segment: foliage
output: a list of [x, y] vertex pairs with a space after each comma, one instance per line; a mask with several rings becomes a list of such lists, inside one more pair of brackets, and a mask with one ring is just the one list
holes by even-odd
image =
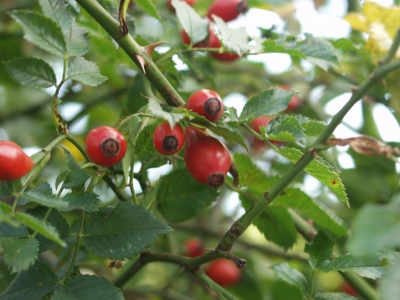
[[[6, 1], [0, 12], [0, 139], [12, 139], [30, 153], [35, 166], [29, 174], [12, 182], [0, 181], [0, 299], [7, 299], [205, 299], [355, 299], [339, 290], [344, 279], [365, 299], [393, 299], [398, 294], [399, 262], [399, 198], [396, 165], [399, 154], [398, 143], [383, 143], [377, 127], [382, 120], [374, 119], [373, 108], [382, 105], [399, 121], [397, 75], [399, 71], [399, 7], [384, 7], [366, 0], [360, 12], [350, 12], [345, 17], [355, 31], [345, 38], [330, 40], [307, 33], [299, 35], [289, 26], [295, 18], [291, 11], [291, 1], [248, 0], [249, 7], [270, 11], [288, 19], [285, 32], [270, 28], [258, 28], [258, 37], [243, 27], [237, 28], [215, 16], [211, 26], [202, 18], [212, 0], [198, 1], [192, 8], [183, 1], [172, 0], [176, 13], [168, 11], [165, 0], [121, 0], [39, 0], [35, 1]], [[212, 189], [192, 178], [185, 165], [182, 151], [166, 157], [154, 149], [152, 136], [156, 126], [165, 121], [171, 125], [194, 126], [223, 141], [230, 151], [233, 162], [222, 188]], [[112, 167], [100, 167], [89, 160], [83, 144], [86, 134], [97, 126], [113, 126], [124, 135], [129, 147], [122, 161]], [[222, 117], [214, 123], [186, 108], [187, 98], [199, 89], [214, 89], [226, 104]], [[231, 259], [241, 269], [238, 283], [223, 289], [203, 272], [210, 262], [222, 258]], [[337, 129], [356, 102], [361, 102], [363, 125], [353, 129], [354, 138], [342, 137]], [[290, 69], [273, 75], [252, 57], [267, 57], [271, 53], [283, 54], [291, 59]], [[353, 94], [337, 114], [328, 117], [324, 107], [337, 96], [352, 90]], [[184, 241], [197, 236], [204, 244], [204, 254], [191, 258], [185, 256]], [[221, 62], [207, 54], [215, 51], [236, 53], [240, 58], [231, 62]], [[256, 133], [249, 125], [253, 119], [272, 115], [273, 120]], [[209, 30], [215, 32], [222, 44], [220, 49], [206, 47]], [[302, 104], [295, 112], [287, 109], [293, 96], [301, 96]], [[246, 100], [242, 107], [229, 104], [228, 99], [239, 94]], [[354, 168], [343, 165], [340, 160], [344, 153], [353, 160]], [[191, 39], [191, 45], [185, 45], [180, 39], [183, 28]], [[366, 41], [359, 31], [369, 34]]]

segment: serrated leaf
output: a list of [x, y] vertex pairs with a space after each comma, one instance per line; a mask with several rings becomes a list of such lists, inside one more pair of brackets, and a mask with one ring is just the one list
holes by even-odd
[[223, 127], [218, 125], [216, 126], [212, 126], [208, 127], [208, 129], [217, 135], [218, 135], [224, 138], [226, 142], [240, 145], [247, 150], [248, 150], [248, 148], [244, 139], [240, 132], [235, 131], [229, 128]]
[[[339, 200], [349, 206], [347, 195], [343, 184], [339, 176], [327, 162], [323, 160], [319, 157], [315, 158], [304, 170], [311, 175], [323, 183], [330, 188], [333, 193], [337, 196]], [[279, 153], [293, 163], [295, 163], [300, 159], [303, 154], [300, 150], [292, 148], [278, 148]]]
[[[305, 142], [306, 134], [305, 136], [303, 128], [300, 122], [295, 116], [291, 115], [281, 115], [269, 122], [265, 130], [268, 132], [268, 138], [273, 140], [296, 141], [303, 143]], [[289, 135], [292, 138], [288, 139]]]
[[249, 36], [245, 28], [231, 28], [219, 17], [213, 14], [213, 18], [218, 28], [218, 32], [216, 32], [217, 36], [221, 41], [224, 47], [231, 51], [236, 53], [241, 56], [245, 53], [253, 50], [257, 52], [261, 51], [261, 47], [257, 47], [254, 45], [249, 45], [248, 40], [249, 42]]
[[313, 240], [311, 244], [306, 244], [304, 251], [310, 255], [309, 262], [310, 266], [314, 269], [320, 266], [327, 260], [331, 257], [335, 241], [322, 231], [321, 230]]
[[74, 57], [69, 60], [67, 75], [67, 79], [75, 80], [87, 85], [92, 86], [96, 86], [108, 79], [100, 73], [99, 67], [94, 63], [86, 60], [82, 57]]
[[400, 244], [400, 237], [398, 233], [400, 230], [400, 216], [399, 211], [400, 207], [400, 203], [395, 203], [391, 204], [382, 205], [372, 204], [368, 204], [361, 208], [353, 220], [352, 233], [352, 237], [348, 243], [348, 248], [352, 251], [358, 252], [367, 250], [372, 252], [376, 251], [380, 251], [385, 248], [397, 248]]
[[41, 5], [42, 10], [45, 15], [55, 21], [64, 33], [68, 31], [71, 27], [73, 21], [73, 17], [69, 10], [68, 3], [64, 0], [39, 0], [39, 4]]
[[165, 219], [172, 222], [182, 222], [190, 219], [195, 216], [204, 209], [210, 206], [217, 198], [219, 194], [217, 190], [208, 188], [206, 185], [198, 183], [189, 173], [186, 168], [182, 169], [176, 169], [161, 178], [157, 194], [157, 205], [158, 209]]
[[162, 24], [163, 22], [163, 21], [159, 14], [157, 9], [155, 5], [149, 0], [136, 0], [135, 3], [136, 3], [146, 12], [151, 16], [155, 18], [161, 22]]
[[57, 85], [56, 78], [52, 67], [43, 60], [31, 57], [26, 57], [22, 58], [15, 58], [12, 60], [3, 63], [7, 70], [14, 79], [21, 84], [29, 87], [38, 88], [46, 88]]
[[16, 227], [20, 226], [22, 224], [16, 220], [11, 218], [10, 216], [12, 213], [12, 207], [3, 202], [0, 201], [0, 222], [3, 222], [11, 226]]
[[208, 23], [204, 21], [202, 17], [190, 6], [184, 1], [172, 0], [171, 4], [175, 8], [177, 17], [184, 30], [190, 38], [193, 44], [197, 43], [204, 40], [208, 34]]
[[121, 291], [116, 287], [109, 281], [104, 278], [96, 276], [78, 274], [65, 282], [64, 285], [56, 289], [52, 298], [54, 300], [68, 300], [72, 299], [76, 300], [99, 299], [104, 299], [123, 300], [124, 298]]
[[326, 40], [318, 37], [314, 37], [310, 34], [306, 33], [305, 35], [305, 39], [299, 41], [291, 39], [287, 39], [278, 41], [278, 43], [283, 45], [289, 50], [298, 50], [305, 55], [307, 60], [313, 63], [326, 71], [330, 67], [334, 66], [338, 66], [338, 56], [336, 51], [332, 44]]
[[71, 171], [65, 171], [60, 173], [59, 173], [56, 179], [55, 184], [55, 188], [57, 189], [60, 183], [64, 182], [64, 181], [69, 173]]
[[7, 266], [11, 269], [11, 273], [16, 273], [28, 269], [29, 266], [34, 263], [37, 258], [39, 249], [39, 241], [34, 238], [28, 238], [22, 239], [14, 237], [10, 237], [8, 238], [1, 238], [0, 244], [4, 252], [4, 260]]
[[70, 171], [77, 170], [81, 169], [80, 165], [76, 162], [74, 158], [69, 151], [65, 148], [63, 148], [64, 153], [66, 156], [66, 160], [68, 168]]
[[15, 218], [33, 230], [38, 232], [38, 233], [64, 247], [66, 245], [64, 241], [60, 239], [59, 235], [57, 231], [54, 226], [50, 225], [47, 221], [41, 220], [31, 215], [24, 213], [19, 212], [15, 213]]
[[314, 297], [313, 299], [318, 300], [357, 300], [357, 298], [345, 293], [326, 292], [322, 293], [317, 293]]
[[145, 161], [153, 156], [158, 154], [153, 144], [152, 138], [154, 131], [158, 124], [157, 122], [144, 127], [142, 131], [140, 131], [136, 141], [135, 154], [137, 160], [140, 161]]
[[[1, 185], [0, 183], [0, 196], [4, 196], [5, 197], [9, 196], [13, 196], [14, 187], [13, 186], [12, 181], [3, 181]], [[0, 206], [1, 204], [3, 202], [0, 202]], [[12, 212], [12, 209], [11, 210]]]
[[146, 210], [142, 207], [133, 203], [123, 202], [114, 207], [107, 207], [102, 209], [98, 212], [92, 214], [87, 220], [83, 230], [83, 239], [87, 248], [97, 255], [111, 259], [120, 259], [131, 258], [138, 254], [147, 250], [154, 242], [158, 237], [173, 229], [156, 218], [151, 212]]
[[98, 210], [99, 206], [101, 203], [97, 195], [92, 193], [87, 192], [84, 192], [80, 193], [70, 193], [66, 195], [62, 198], [64, 202], [68, 202], [68, 211], [76, 209], [80, 209], [85, 211], [88, 212], [94, 212]]
[[16, 276], [6, 290], [0, 294], [0, 299], [5, 300], [27, 299], [32, 300], [40, 300], [47, 294], [55, 289], [59, 285], [57, 276], [46, 263], [40, 261], [36, 261], [27, 271], [23, 271]]
[[319, 136], [325, 128], [326, 126], [323, 122], [315, 120], [309, 120], [305, 122], [302, 122], [302, 126], [304, 129], [304, 133], [308, 136]]
[[304, 275], [296, 269], [292, 268], [288, 263], [284, 262], [276, 264], [275, 264], [270, 267], [273, 271], [277, 277], [283, 280], [289, 284], [294, 286], [300, 289], [303, 295], [307, 295], [307, 281]]
[[293, 57], [305, 58], [306, 56], [298, 50], [292, 49], [287, 49], [284, 45], [280, 44], [278, 44], [275, 40], [270, 39], [262, 41], [263, 52], [268, 53], [285, 53], [289, 54]]
[[8, 14], [23, 27], [25, 33], [24, 37], [29, 41], [46, 51], [63, 58], [67, 51], [66, 45], [62, 31], [55, 21], [39, 13], [33, 11], [27, 10], [14, 10]]
[[340, 39], [332, 41], [331, 42], [333, 46], [337, 49], [339, 49], [344, 53], [350, 52], [354, 52], [359, 50], [352, 42], [349, 38], [340, 38]]
[[6, 237], [26, 237], [28, 236], [28, 232], [26, 226], [20, 226], [16, 227], [11, 225], [10, 224], [1, 222], [0, 224], [0, 239]]
[[272, 203], [272, 206], [276, 205], [280, 205], [297, 210], [307, 218], [312, 220], [316, 224], [323, 228], [334, 235], [336, 237], [343, 237], [348, 235], [347, 227], [345, 223], [335, 214], [327, 207], [318, 201], [313, 199], [299, 189], [293, 188], [286, 188], [284, 192], [279, 195]]
[[136, 141], [137, 136], [142, 124], [142, 119], [139, 117], [135, 115], [129, 115], [121, 120], [116, 126], [116, 130], [117, 129], [123, 134], [130, 145], [134, 145], [135, 139]]
[[69, 172], [65, 179], [63, 183], [62, 188], [66, 189], [82, 187], [86, 181], [90, 178], [89, 176], [85, 171], [80, 169], [81, 170], [73, 170]]
[[370, 253], [351, 253], [343, 255], [327, 261], [318, 267], [321, 270], [327, 272], [334, 270], [343, 272], [350, 271], [354, 272], [363, 277], [374, 279], [380, 278], [383, 276], [385, 268], [383, 267], [385, 264], [385, 260], [380, 254]]
[[177, 122], [179, 122], [186, 115], [182, 114], [181, 114], [165, 112], [157, 101], [158, 100], [153, 99], [149, 99], [149, 103], [148, 106], [151, 113], [154, 117], [162, 118], [168, 122], [171, 128], [173, 128]]
[[63, 201], [52, 193], [52, 190], [48, 182], [42, 182], [35, 188], [27, 191], [23, 194], [23, 198], [27, 199], [29, 201], [41, 204], [42, 205], [48, 207], [50, 207], [62, 210], [68, 208], [68, 203], [67, 203]]
[[283, 111], [288, 107], [289, 103], [295, 92], [291, 91], [287, 91], [279, 88], [275, 88], [266, 90], [252, 97], [245, 105], [240, 116], [240, 122], [247, 122], [257, 117], [262, 116], [270, 116], [275, 115]]
[[71, 27], [69, 31], [65, 33], [65, 37], [67, 48], [67, 49], [69, 56], [81, 56], [85, 54], [86, 54], [90, 47], [90, 42], [88, 33], [84, 28], [79, 26], [74, 20]]
[[400, 293], [400, 285], [398, 284], [400, 281], [400, 261], [396, 261], [394, 264], [389, 267], [388, 267], [387, 271], [385, 275], [379, 282], [379, 289], [381, 294], [382, 300], [389, 300], [396, 299]]
[[[297, 232], [295, 228], [291, 217], [286, 208], [277, 206], [270, 206], [263, 210], [253, 223], [267, 239], [287, 249], [293, 246], [297, 238]], [[276, 177], [272, 177], [268, 178], [267, 175], [254, 165], [250, 158], [242, 154], [236, 153], [235, 152], [234, 159], [239, 175], [239, 186], [242, 188], [247, 188], [247, 193], [254, 196], [250, 198], [240, 194], [240, 199], [245, 209], [249, 210], [257, 199], [262, 196], [264, 192], [272, 187], [277, 182], [278, 178]]]

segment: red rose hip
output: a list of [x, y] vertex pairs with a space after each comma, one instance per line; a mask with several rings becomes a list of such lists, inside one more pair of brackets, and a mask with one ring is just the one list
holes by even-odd
[[217, 121], [222, 115], [224, 107], [220, 96], [215, 91], [204, 89], [197, 91], [190, 96], [187, 102], [186, 106], [188, 110], [191, 110], [213, 122]]
[[201, 183], [206, 184], [211, 188], [218, 188], [224, 184], [225, 177], [229, 170], [231, 163], [231, 159], [229, 151], [223, 143], [217, 139], [209, 135], [203, 130], [192, 126], [188, 126], [185, 131], [185, 143], [184, 160], [189, 172], [193, 177], [195, 179]]
[[193, 258], [199, 256], [203, 254], [203, 243], [197, 238], [192, 238], [190, 239], [189, 239], [184, 242], [184, 245], [186, 249], [186, 256]]
[[95, 163], [101, 166], [111, 166], [116, 164], [121, 161], [124, 156], [126, 152], [127, 144], [124, 136], [117, 129], [110, 127], [105, 126], [101, 126], [91, 130], [88, 134], [85, 141], [85, 148], [88, 155], [91, 160]]
[[[222, 62], [231, 62], [238, 59], [239, 57], [240, 56], [236, 53], [226, 52], [221, 53], [217, 52], [209, 52], [209, 56], [210, 55], [217, 60], [221, 61]], [[216, 35], [213, 30], [209, 30], [209, 45], [207, 45], [211, 48], [218, 48], [218, 50], [221, 46], [221, 43], [219, 39]]]
[[22, 149], [19, 145], [11, 141], [5, 140], [0, 140], [0, 180], [9, 181], [15, 180], [20, 178], [24, 176], [29, 173], [32, 169], [34, 165], [32, 160]]
[[205, 272], [210, 278], [223, 287], [232, 285], [238, 282], [241, 276], [240, 271], [236, 265], [233, 261], [226, 259], [220, 258], [211, 262]]
[[171, 155], [176, 153], [180, 151], [184, 144], [184, 135], [183, 131], [181, 127], [177, 122], [172, 130], [168, 122], [163, 122], [157, 126], [153, 134], [153, 144], [157, 151], [162, 154], [167, 155]]
[[246, 12], [248, 9], [248, 5], [247, 1], [241, 0], [215, 0], [210, 6], [207, 13], [207, 17], [212, 21], [212, 15], [215, 15], [227, 22], [234, 20], [242, 13]]
[[[175, 8], [173, 6], [171, 2], [173, 1], [171, 0], [167, 0], [166, 4], [167, 4], [168, 9], [172, 12], [175, 12]], [[192, 6], [198, 1], [196, 0], [180, 0], [185, 2], [189, 5]]]

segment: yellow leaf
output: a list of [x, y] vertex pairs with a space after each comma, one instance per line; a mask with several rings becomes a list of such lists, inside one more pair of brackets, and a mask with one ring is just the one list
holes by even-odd
[[368, 25], [363, 15], [356, 13], [350, 13], [345, 16], [344, 15], [344, 20], [345, 20], [350, 23], [351, 26], [353, 30], [355, 30], [363, 32], [368, 32]]

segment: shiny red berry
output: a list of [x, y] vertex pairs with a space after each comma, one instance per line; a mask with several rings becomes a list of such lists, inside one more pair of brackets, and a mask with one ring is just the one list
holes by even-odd
[[[166, 4], [168, 8], [171, 12], [175, 12], [175, 8], [173, 6], [171, 2], [173, 1], [171, 0], [167, 0]], [[196, 0], [180, 0], [186, 2], [188, 5], [193, 6], [194, 6], [194, 4], [198, 1]]]
[[[295, 110], [301, 106], [301, 100], [300, 98], [296, 93], [291, 99], [289, 104], [286, 110], [286, 112], [294, 111]], [[287, 91], [290, 91], [293, 90], [289, 87], [285, 85], [279, 85], [278, 87]]]
[[[255, 131], [260, 134], [260, 127], [265, 127], [270, 121], [274, 119], [274, 117], [268, 116], [261, 116], [256, 118], [250, 123], [250, 127]], [[268, 145], [263, 141], [259, 139], [255, 138], [254, 138], [253, 142], [253, 146], [255, 149], [259, 149], [266, 148]], [[271, 140], [269, 141], [279, 147], [282, 145], [282, 142], [275, 140]]]
[[222, 286], [228, 286], [232, 285], [236, 283], [240, 280], [241, 275], [240, 271], [234, 262], [230, 260], [222, 258], [220, 258], [211, 262], [205, 272], [209, 277], [217, 283]]
[[[209, 52], [210, 55], [214, 58], [220, 61], [225, 62], [231, 62], [238, 59], [239, 57], [240, 56], [236, 53], [226, 52], [221, 53], [217, 52]], [[221, 48], [221, 43], [219, 39], [216, 35], [213, 30], [209, 30], [209, 43], [208, 47], [213, 48]]]
[[215, 138], [209, 135], [204, 130], [191, 126], [187, 126], [185, 132], [185, 143], [184, 160], [188, 170], [192, 177], [201, 183], [206, 184], [211, 188], [218, 188], [224, 184], [226, 174], [227, 174], [230, 168], [231, 162], [230, 152], [222, 142]]
[[248, 9], [248, 5], [247, 1], [239, 0], [215, 0], [210, 6], [207, 13], [207, 17], [212, 20], [212, 15], [215, 15], [227, 22], [234, 20], [242, 13], [246, 12]]
[[175, 124], [174, 128], [172, 130], [168, 122], [163, 122], [158, 125], [155, 130], [153, 134], [153, 144], [157, 151], [162, 154], [167, 155], [171, 155], [176, 153], [180, 151], [184, 144], [184, 133], [179, 123]]
[[24, 176], [29, 173], [32, 169], [34, 165], [33, 161], [22, 149], [19, 145], [11, 141], [7, 140], [0, 140], [0, 180], [9, 181], [15, 180], [20, 178]]
[[184, 245], [186, 249], [186, 253], [185, 255], [192, 258], [202, 255], [204, 251], [204, 249], [202, 241], [197, 238], [193, 238], [186, 240], [184, 243]]
[[101, 166], [111, 166], [116, 164], [121, 161], [124, 156], [126, 152], [127, 144], [124, 136], [117, 129], [110, 127], [105, 126], [101, 126], [91, 130], [86, 137], [85, 144], [85, 148], [88, 155], [91, 160], [95, 163]]
[[213, 122], [217, 121], [222, 115], [224, 107], [220, 96], [214, 91], [206, 89], [202, 89], [197, 91], [190, 96], [187, 102], [186, 106], [188, 110], [191, 110]]

